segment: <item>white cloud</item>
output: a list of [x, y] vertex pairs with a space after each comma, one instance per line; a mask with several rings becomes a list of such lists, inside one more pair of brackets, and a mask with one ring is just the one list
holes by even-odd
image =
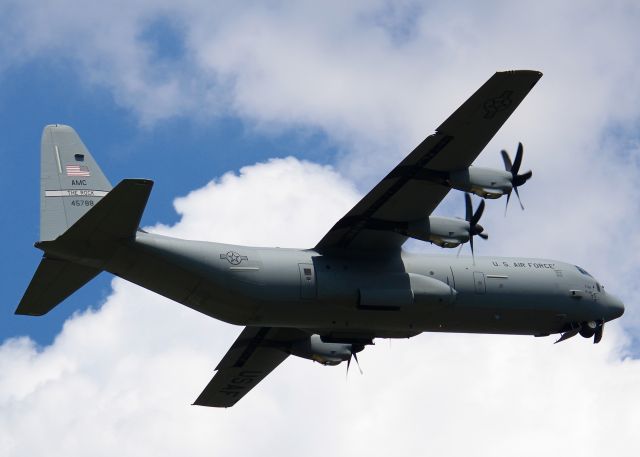
[[185, 238], [198, 235], [198, 239], [236, 244], [304, 248], [313, 247], [332, 225], [356, 203], [359, 197], [353, 185], [330, 168], [288, 157], [284, 159], [272, 159], [268, 162], [242, 168], [238, 175], [230, 172], [205, 186], [175, 201], [176, 210], [181, 216], [189, 214], [173, 227], [158, 226], [154, 229], [159, 233], [170, 233], [174, 236]]
[[[254, 455], [263, 452], [287, 455], [317, 455], [359, 453], [370, 455], [512, 455], [537, 455], [551, 448], [560, 453], [574, 451], [577, 443], [589, 443], [580, 448], [583, 455], [637, 455], [635, 435], [640, 423], [640, 414], [630, 404], [640, 382], [640, 361], [624, 357], [628, 341], [617, 325], [609, 326], [602, 344], [595, 346], [579, 337], [554, 347], [551, 338], [433, 334], [390, 343], [382, 341], [360, 354], [364, 377], [353, 370], [345, 382], [344, 367], [325, 367], [292, 357], [232, 409], [222, 410], [189, 406], [213, 375], [213, 369], [240, 329], [214, 320], [116, 278], [113, 291], [101, 308], [74, 315], [52, 345], [38, 349], [26, 338], [6, 341], [0, 348], [0, 444], [4, 455], [137, 455]], [[350, 184], [330, 169], [289, 158], [243, 168], [238, 176], [230, 174], [175, 201], [182, 218], [174, 227], [158, 226], [153, 230], [188, 238], [222, 239], [247, 244], [261, 244], [280, 239], [284, 244], [310, 246], [318, 237], [319, 226], [349, 208], [357, 197]], [[301, 199], [293, 190], [301, 183], [311, 190]], [[248, 210], [258, 222], [245, 220]]]
[[[145, 0], [91, 4], [77, 0], [65, 0], [53, 3], [35, 1], [5, 2], [4, 26], [6, 41], [2, 49], [5, 66], [40, 56], [72, 61], [74, 69], [89, 80], [112, 89], [121, 104], [138, 113], [145, 122], [176, 115], [224, 111], [258, 123], [279, 126], [304, 125], [319, 127], [353, 147], [367, 140], [375, 146], [391, 144], [408, 148], [439, 124], [455, 105], [498, 68], [531, 67], [547, 72], [549, 80], [543, 80], [547, 97], [538, 90], [540, 112], [552, 120], [574, 118], [561, 127], [587, 129], [606, 118], [624, 119], [638, 114], [633, 95], [638, 93], [638, 83], [629, 70], [638, 66], [637, 42], [632, 38], [640, 11], [633, 0], [603, 7], [597, 2], [540, 2], [529, 4], [499, 2], [453, 6], [448, 2], [411, 2], [362, 1], [319, 4], [315, 2], [237, 4], [225, 1], [152, 2]], [[155, 34], [146, 33], [161, 24], [166, 35], [179, 43], [180, 52], [164, 58], [156, 52]], [[405, 151], [394, 151], [398, 158]]]

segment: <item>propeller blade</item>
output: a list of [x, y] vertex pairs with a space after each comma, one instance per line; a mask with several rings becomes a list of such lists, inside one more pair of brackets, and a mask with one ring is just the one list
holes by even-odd
[[601, 340], [603, 335], [604, 325], [604, 323], [605, 322], [601, 321], [597, 324], [599, 324], [596, 329], [594, 335], [594, 344], [598, 344]]
[[506, 171], [511, 173], [512, 167], [512, 163], [510, 158], [506, 150], [502, 150], [501, 153]]
[[519, 195], [518, 187], [524, 184], [532, 176], [532, 172], [528, 171], [522, 174], [518, 174], [523, 158], [523, 144], [519, 141], [514, 162], [512, 164], [508, 153], [504, 150], [501, 151], [502, 157], [505, 164], [505, 170], [512, 174], [512, 190], [507, 193], [507, 201], [505, 207], [505, 217], [506, 215], [512, 191], [515, 191], [517, 197], [522, 210], [525, 210]]
[[352, 352], [353, 358], [355, 359], [356, 363], [357, 366], [359, 370], [361, 375], [363, 375], [363, 372], [360, 366], [358, 359], [357, 354], [356, 352]]
[[474, 213], [470, 222], [471, 226], [476, 226], [479, 221], [483, 213], [485, 206], [485, 202], [486, 201], [482, 200], [481, 201], [475, 213]]
[[518, 200], [522, 210], [524, 210], [524, 207], [522, 203], [519, 195], [518, 188], [516, 187], [512, 188], [514, 189]]
[[527, 180], [531, 178], [532, 174], [532, 171], [526, 171], [528, 172], [518, 175], [517, 175], [513, 178], [513, 182], [512, 183], [514, 187], [517, 187], [523, 185]]
[[504, 214], [506, 218], [506, 216], [508, 207], [511, 195], [511, 191], [510, 190], [507, 194], [506, 204], [505, 206], [505, 210]]
[[560, 338], [556, 341], [553, 343], [556, 344], [566, 340], [575, 336], [579, 333], [580, 329], [580, 327], [579, 327], [572, 330], [566, 332], [562, 334]]
[[465, 193], [465, 204], [466, 220], [469, 224], [469, 242], [474, 265], [475, 263], [473, 237], [477, 235], [481, 236], [484, 240], [488, 239], [488, 235], [484, 232], [484, 228], [478, 223], [481, 218], [485, 208], [485, 201], [481, 200], [474, 214], [472, 204], [472, 202], [470, 194]]
[[473, 215], [472, 208], [472, 204], [470, 195], [467, 193], [465, 193], [465, 212], [466, 218], [465, 216], [466, 221], [470, 223], [472, 226], [471, 222]]
[[353, 352], [352, 352], [347, 361], [346, 373], [346, 377], [348, 380], [349, 366], [350, 368], [351, 359], [353, 355]]
[[512, 174], [515, 176], [517, 175], [520, 168], [523, 156], [523, 146], [521, 142], [519, 142], [516, 154], [516, 156], [511, 169]]

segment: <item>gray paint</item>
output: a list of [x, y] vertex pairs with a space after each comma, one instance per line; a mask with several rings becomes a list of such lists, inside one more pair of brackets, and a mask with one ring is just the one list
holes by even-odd
[[[377, 337], [403, 336], [423, 331], [436, 331], [535, 335], [560, 332], [567, 323], [601, 319], [610, 320], [620, 315], [620, 302], [604, 291], [597, 292], [595, 279], [579, 272], [575, 266], [555, 260], [522, 258], [478, 257], [474, 260], [464, 257], [419, 255], [405, 252], [373, 258], [327, 256], [311, 250], [260, 248], [179, 240], [139, 232], [135, 240], [127, 244], [110, 263], [107, 270], [211, 316], [235, 324], [304, 328], [320, 334], [344, 331]], [[317, 296], [301, 295], [301, 288], [307, 287], [300, 273], [300, 264], [315, 265]], [[220, 255], [232, 251], [248, 258], [239, 265], [261, 265], [257, 270], [238, 270]], [[200, 290], [212, 291], [207, 300], [196, 300]], [[376, 302], [361, 307], [362, 292]], [[483, 279], [482, 294], [478, 289], [474, 276]], [[570, 293], [578, 289], [584, 295], [578, 300]], [[174, 267], [165, 271], [158, 264]], [[121, 263], [126, 263], [130, 271], [125, 271]]]
[[[420, 255], [404, 252], [367, 258], [324, 255], [312, 250], [247, 247], [207, 242], [181, 240], [137, 231], [135, 238], [121, 243], [104, 259], [104, 251], [96, 250], [94, 258], [86, 252], [81, 262], [73, 253], [67, 257], [89, 268], [101, 263], [105, 270], [215, 318], [238, 325], [299, 328], [322, 334], [346, 333], [371, 337], [403, 337], [424, 331], [519, 334], [532, 335], [561, 332], [567, 323], [603, 319], [607, 321], [619, 316], [622, 310], [620, 302], [603, 290], [597, 292], [597, 280], [578, 271], [575, 266], [557, 260], [521, 258], [475, 257], [475, 261], [466, 257]], [[302, 291], [308, 287], [300, 271], [303, 265], [314, 265], [316, 295]], [[227, 252], [236, 252], [247, 259], [234, 266], [226, 257]], [[474, 278], [483, 277], [482, 294]], [[376, 301], [362, 304], [362, 296]], [[572, 291], [580, 291], [582, 297], [577, 299]]]
[[110, 183], [101, 170], [73, 128], [65, 125], [54, 124], [44, 127], [41, 142], [41, 188], [40, 192], [41, 212], [41, 226], [40, 241], [52, 240], [63, 233], [77, 221], [85, 212], [99, 201], [112, 187]]

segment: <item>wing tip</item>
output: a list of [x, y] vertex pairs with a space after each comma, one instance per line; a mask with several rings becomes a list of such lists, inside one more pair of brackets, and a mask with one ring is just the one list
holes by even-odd
[[234, 406], [236, 402], [223, 404], [218, 404], [211, 402], [200, 401], [200, 395], [191, 405], [191, 406], [195, 406], [220, 408], [228, 408]]
[[76, 133], [72, 126], [56, 123], [54, 124], [47, 124], [43, 129], [44, 132], [48, 132], [46, 131], [53, 132], [71, 132]]
[[495, 73], [514, 74], [529, 74], [533, 75], [542, 76], [543, 74], [542, 72], [538, 70], [524, 69], [511, 69], [509, 70], [499, 70]]
[[530, 78], [532, 81], [532, 85], [535, 85], [537, 82], [543, 75], [542, 71], [535, 70], [519, 69], [517, 70], [511, 70], [497, 71], [496, 75], [508, 76], [512, 75], [518, 77]]
[[27, 307], [19, 305], [14, 312], [14, 315], [24, 316], [39, 317], [45, 315], [48, 311], [43, 312], [31, 311], [27, 309]]

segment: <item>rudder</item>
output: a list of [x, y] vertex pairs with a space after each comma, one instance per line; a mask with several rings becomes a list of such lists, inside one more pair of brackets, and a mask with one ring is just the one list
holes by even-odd
[[64, 124], [47, 125], [43, 131], [41, 143], [41, 181], [40, 196], [41, 200], [40, 223], [40, 241], [54, 240], [68, 229], [111, 190], [112, 186], [73, 128]]

